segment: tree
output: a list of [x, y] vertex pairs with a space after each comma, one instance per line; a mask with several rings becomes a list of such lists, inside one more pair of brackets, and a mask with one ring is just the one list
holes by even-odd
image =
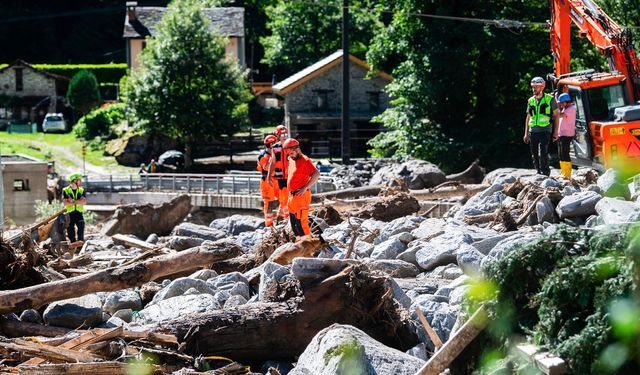
[[[292, 74], [314, 63], [341, 48], [341, 5], [334, 0], [318, 0], [314, 2], [292, 1], [280, 0], [276, 5], [266, 7], [266, 13], [268, 17], [267, 27], [273, 34], [259, 39], [265, 50], [264, 62], [274, 69], [285, 74]], [[357, 55], [364, 56], [371, 39], [381, 25], [378, 12], [367, 8], [369, 4], [376, 1], [362, 0], [351, 0], [350, 21], [350, 52]]]
[[67, 95], [67, 99], [71, 107], [83, 115], [87, 113], [99, 105], [101, 100], [98, 83], [96, 77], [92, 72], [85, 70], [81, 70], [73, 76], [69, 84]]
[[162, 133], [181, 140], [185, 143], [185, 166], [190, 167], [192, 160], [192, 150], [195, 143], [232, 134], [247, 122], [248, 104], [251, 97], [246, 81], [236, 62], [226, 59], [224, 40], [210, 29], [210, 24], [201, 11], [200, 6], [192, 1], [174, 1], [157, 27], [154, 39], [147, 39], [147, 46], [140, 56], [140, 68], [132, 72], [127, 84], [127, 99], [132, 116], [146, 129], [152, 132]]

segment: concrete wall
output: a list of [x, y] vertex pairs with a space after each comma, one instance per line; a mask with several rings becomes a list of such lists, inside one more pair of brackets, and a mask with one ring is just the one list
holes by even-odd
[[[114, 205], [136, 203], [144, 203], [159, 204], [171, 201], [174, 198], [184, 194], [184, 192], [96, 192], [87, 194], [87, 205]], [[261, 210], [263, 206], [261, 197], [257, 195], [208, 194], [194, 193], [190, 193], [192, 207], [207, 207], [233, 209], [238, 209]]]
[[128, 39], [129, 44], [129, 48], [131, 60], [129, 66], [133, 69], [138, 68], [140, 64], [138, 58], [139, 55], [143, 49], [143, 43], [146, 41], [143, 39]]
[[[342, 100], [342, 65], [338, 64], [330, 69], [326, 72], [306, 82], [289, 93], [285, 95], [285, 116], [288, 117], [291, 113], [320, 112], [317, 108], [317, 90], [332, 90], [327, 94], [328, 102], [327, 112], [340, 112]], [[366, 69], [354, 63], [350, 63], [350, 111], [354, 113], [370, 111], [369, 98], [368, 92], [376, 91], [381, 93], [379, 97], [380, 113], [389, 106], [389, 95], [382, 91], [389, 82], [377, 76], [370, 79], [364, 79], [367, 72]]]
[[[35, 221], [35, 212], [34, 205], [36, 200], [47, 200], [47, 162], [10, 162], [3, 164], [4, 210], [5, 217], [11, 219], [17, 224], [27, 224]], [[26, 183], [28, 182], [29, 189], [23, 191], [15, 190], [14, 185], [15, 180], [22, 180]]]

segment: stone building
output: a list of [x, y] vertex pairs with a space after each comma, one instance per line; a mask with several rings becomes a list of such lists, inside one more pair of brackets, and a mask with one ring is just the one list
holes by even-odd
[[[135, 68], [139, 67], [138, 56], [146, 45], [145, 38], [153, 36], [157, 25], [161, 20], [163, 15], [167, 8], [163, 7], [138, 7], [136, 1], [126, 1], [127, 11], [125, 17], [123, 37], [126, 41], [126, 49], [127, 63], [130, 68]], [[211, 22], [211, 28], [227, 39], [226, 50], [226, 57], [238, 61], [240, 66], [245, 67], [245, 41], [244, 18], [244, 8], [238, 7], [217, 7], [203, 9], [203, 13]]]
[[[284, 97], [285, 124], [290, 130], [291, 135], [299, 139], [304, 150], [312, 156], [339, 156], [341, 151], [342, 60], [343, 52], [338, 51], [273, 86], [273, 92]], [[379, 133], [381, 129], [379, 124], [370, 122], [373, 117], [383, 112], [389, 105], [389, 96], [383, 89], [392, 79], [390, 75], [378, 70], [372, 78], [365, 77], [371, 68], [363, 61], [350, 54], [350, 122], [351, 156], [362, 157], [367, 155], [367, 141]]]
[[11, 220], [18, 225], [32, 223], [36, 219], [34, 205], [36, 200], [47, 201], [47, 181], [48, 163], [22, 155], [1, 155], [2, 178], [3, 182], [4, 194], [3, 204], [4, 210], [4, 217]]
[[36, 122], [40, 127], [46, 113], [57, 113], [67, 111], [65, 96], [68, 88], [69, 78], [39, 70], [21, 60], [17, 60], [0, 70], [0, 126], [12, 121], [21, 122]]

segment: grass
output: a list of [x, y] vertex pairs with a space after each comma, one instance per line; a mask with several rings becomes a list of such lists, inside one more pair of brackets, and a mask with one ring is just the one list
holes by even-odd
[[[58, 166], [63, 166], [71, 168], [82, 168], [81, 162], [78, 166], [78, 158], [82, 160], [82, 148], [83, 144], [82, 140], [74, 138], [73, 133], [57, 134], [42, 133], [28, 134], [9, 134], [3, 131], [0, 134], [0, 153], [7, 154], [14, 153], [23, 154], [47, 161], [54, 160]], [[115, 172], [130, 172], [137, 169], [119, 165], [116, 161], [114, 157], [104, 156], [102, 150], [92, 150], [87, 145], [85, 159], [88, 164], [106, 168]], [[70, 157], [70, 155], [75, 155], [75, 157]]]

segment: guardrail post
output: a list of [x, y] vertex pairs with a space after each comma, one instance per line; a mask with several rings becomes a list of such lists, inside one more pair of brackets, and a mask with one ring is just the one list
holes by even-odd
[[201, 179], [201, 193], [203, 193], [204, 195], [205, 189], [205, 183], [204, 176], [202, 176]]
[[110, 188], [110, 192], [113, 192], [114, 188], [113, 183], [113, 177], [110, 173], [109, 178]]
[[146, 174], [144, 175], [145, 179], [145, 190], [149, 190], [149, 182], [148, 175]]
[[129, 178], [130, 185], [129, 188], [130, 186], [130, 191], [133, 191], [133, 178], [131, 174], [130, 173]]
[[172, 190], [174, 190], [175, 192], [176, 188], [176, 177], [174, 174], [172, 177]]
[[251, 192], [251, 177], [248, 177], [247, 180], [247, 185], [248, 193], [250, 196]]
[[220, 195], [220, 191], [221, 187], [220, 188], [221, 182], [221, 178], [220, 176], [216, 176], [216, 191], [218, 195]]
[[190, 176], [187, 176], [187, 192], [190, 193]]
[[232, 194], [235, 194], [236, 192], [235, 177], [236, 176], [232, 176]]
[[159, 177], [158, 182], [158, 186], [159, 190], [162, 190], [162, 175], [157, 176]]

